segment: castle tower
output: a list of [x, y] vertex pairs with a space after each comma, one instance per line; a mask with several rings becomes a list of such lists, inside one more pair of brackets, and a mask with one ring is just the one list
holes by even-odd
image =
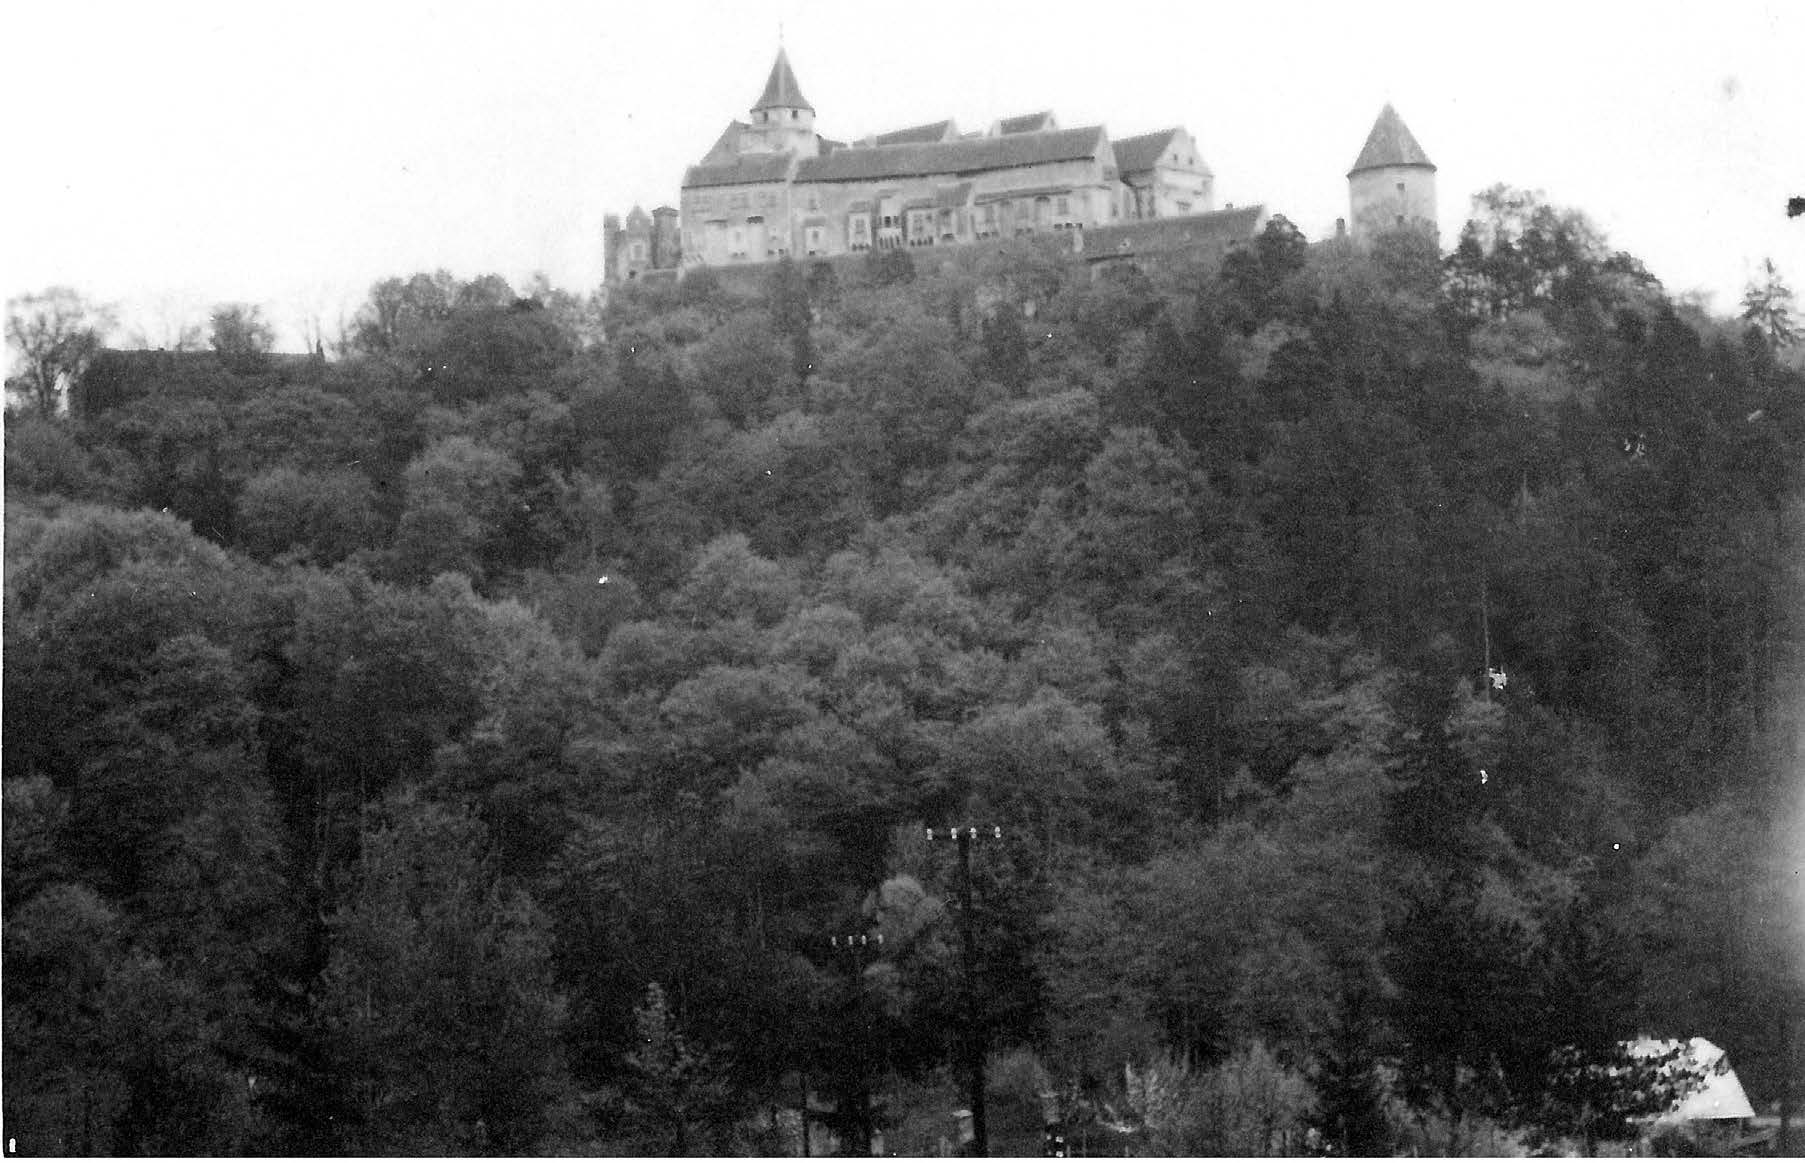
[[619, 214], [608, 213], [604, 215], [602, 228], [603, 246], [603, 282], [613, 283], [621, 280], [621, 256], [625, 240]]
[[751, 110], [751, 123], [744, 135], [744, 148], [750, 152], [786, 152], [812, 158], [818, 151], [818, 141], [814, 129], [815, 111], [803, 96], [784, 50], [781, 46], [761, 96]]
[[1437, 233], [1436, 168], [1393, 107], [1388, 102], [1379, 115], [1356, 162], [1348, 174], [1351, 230], [1355, 242], [1365, 242], [1388, 230], [1411, 227]]
[[679, 210], [665, 204], [652, 210], [651, 265], [654, 269], [676, 269], [680, 263]]

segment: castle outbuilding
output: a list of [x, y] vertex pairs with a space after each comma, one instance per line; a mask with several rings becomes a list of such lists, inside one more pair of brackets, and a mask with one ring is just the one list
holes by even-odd
[[1388, 103], [1382, 109], [1352, 169], [1348, 172], [1351, 231], [1356, 242], [1368, 241], [1385, 231], [1408, 227], [1428, 229], [1432, 234], [1437, 230], [1436, 168], [1392, 105]]

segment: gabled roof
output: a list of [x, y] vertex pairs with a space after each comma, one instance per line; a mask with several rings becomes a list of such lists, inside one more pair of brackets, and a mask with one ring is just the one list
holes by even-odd
[[782, 182], [788, 179], [794, 155], [786, 153], [745, 154], [725, 162], [692, 166], [686, 170], [682, 184], [683, 189], [745, 184]]
[[712, 165], [729, 161], [739, 154], [742, 133], [749, 128], [748, 123], [736, 120], [731, 122], [701, 160], [700, 165]]
[[1436, 168], [1391, 104], [1387, 103], [1377, 118], [1364, 146], [1348, 176], [1366, 170], [1395, 166], [1420, 166], [1432, 170]]
[[802, 94], [784, 50], [781, 46], [761, 96], [752, 108], [753, 111], [776, 107], [787, 108], [804, 108], [814, 112]]
[[[1117, 167], [1123, 175], [1153, 169], [1178, 137], [1186, 134], [1182, 127], [1173, 127], [1152, 133], [1116, 140], [1113, 144]], [[1200, 157], [1195, 159], [1194, 168], [1209, 174], [1209, 168]]]
[[935, 143], [955, 139], [958, 135], [953, 121], [949, 119], [876, 135], [872, 141], [872, 145], [879, 146], [903, 144]]
[[998, 135], [1012, 135], [1052, 131], [1056, 131], [1058, 127], [1052, 111], [1044, 110], [1040, 112], [998, 120], [996, 131]]
[[1001, 137], [936, 143], [848, 148], [801, 162], [795, 179], [802, 182], [875, 180], [913, 176], [971, 173], [1093, 157], [1107, 140], [1101, 125], [1076, 129]]

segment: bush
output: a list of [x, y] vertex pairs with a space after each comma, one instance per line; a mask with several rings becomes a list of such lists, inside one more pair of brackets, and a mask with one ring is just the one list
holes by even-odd
[[1314, 1101], [1312, 1089], [1302, 1074], [1285, 1066], [1258, 1040], [1218, 1065], [1203, 1072], [1167, 1055], [1138, 1070], [1128, 1068], [1129, 1103], [1140, 1112], [1151, 1153], [1167, 1156], [1258, 1156], [1302, 1154]]

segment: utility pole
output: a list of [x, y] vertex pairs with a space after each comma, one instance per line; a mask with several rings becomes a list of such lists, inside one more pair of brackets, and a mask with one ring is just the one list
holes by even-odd
[[[971, 1154], [979, 1158], [988, 1155], [984, 1076], [986, 1045], [978, 1011], [975, 981], [976, 976], [970, 855], [972, 844], [980, 838], [980, 828], [969, 826], [950, 829], [950, 837], [956, 841], [959, 864], [958, 892], [960, 901], [960, 928], [964, 994], [964, 1041], [973, 1135]], [[993, 826], [983, 832], [985, 838], [1002, 840], [1002, 827]], [[926, 831], [929, 841], [935, 840], [935, 830], [931, 828]]]
[[871, 1080], [876, 1070], [871, 1051], [870, 1015], [865, 990], [864, 970], [871, 960], [882, 955], [883, 934], [873, 937], [867, 934], [830, 935], [830, 947], [846, 954], [850, 965], [852, 991], [849, 997], [856, 1023], [857, 1073], [855, 1100], [857, 1115], [855, 1124], [860, 1140], [857, 1144], [863, 1154], [871, 1153], [876, 1121], [873, 1109]]

